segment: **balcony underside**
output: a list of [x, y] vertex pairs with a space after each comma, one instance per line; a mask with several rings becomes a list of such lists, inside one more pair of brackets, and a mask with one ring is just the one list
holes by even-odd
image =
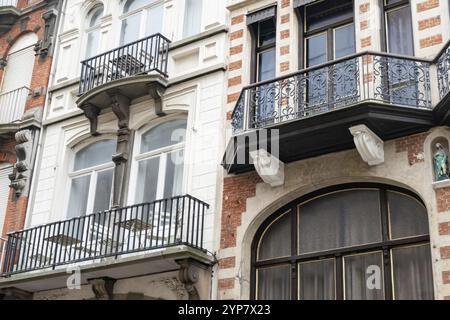
[[16, 7], [12, 6], [3, 6], [5, 7], [0, 7], [0, 34], [1, 34], [8, 31], [15, 24], [17, 20], [20, 16], [20, 12]]
[[151, 98], [157, 98], [158, 92], [163, 92], [167, 86], [167, 79], [161, 75], [156, 73], [154, 74], [146, 74], [133, 76], [113, 81], [100, 85], [80, 96], [77, 102], [77, 106], [81, 107], [86, 104], [91, 104], [101, 109], [107, 108], [111, 106], [111, 94], [116, 94], [118, 91], [122, 95], [127, 97], [131, 101], [135, 99], [150, 95]]
[[[356, 125], [365, 124], [381, 138], [385, 141], [429, 130], [435, 123], [433, 112], [429, 110], [396, 106], [369, 102], [365, 102], [353, 106], [323, 114], [268, 127], [267, 129], [279, 129], [279, 158], [282, 162], [288, 163], [333, 152], [356, 148], [349, 128]], [[224, 158], [224, 166], [228, 173], [240, 173], [253, 170], [254, 166], [250, 163], [249, 151], [271, 145], [270, 136], [267, 140], [260, 130], [255, 130], [233, 137], [227, 147], [227, 151]], [[245, 163], [238, 163], [238, 154], [245, 155]], [[245, 139], [242, 137], [250, 137]]]
[[[113, 257], [94, 261], [83, 264], [77, 264], [81, 272], [81, 285], [88, 285], [88, 280], [106, 277], [117, 279], [122, 279], [180, 270], [180, 265], [176, 262], [188, 259], [204, 265], [211, 265], [213, 261], [212, 257], [200, 250], [192, 248], [188, 246], [176, 246], [157, 250], [149, 251], [144, 253], [121, 256], [118, 260]], [[15, 275], [0, 280], [0, 289], [10, 288], [14, 288], [32, 293], [34, 292], [65, 288], [67, 287], [67, 280], [68, 276], [67, 271], [70, 265], [58, 267], [54, 270], [43, 270]]]

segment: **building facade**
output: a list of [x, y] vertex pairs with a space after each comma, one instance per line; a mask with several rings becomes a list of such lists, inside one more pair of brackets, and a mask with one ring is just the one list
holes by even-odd
[[228, 0], [212, 1], [188, 0], [62, 1], [51, 76], [48, 80], [36, 165], [29, 188], [26, 215], [11, 214], [24, 220], [23, 230], [8, 229], [0, 281], [0, 295], [5, 299], [227, 299], [357, 300], [446, 299], [450, 297], [450, 189], [449, 151], [450, 65], [450, 3], [446, 0]]
[[5, 239], [7, 234], [24, 228], [30, 189], [41, 129], [42, 116], [47, 94], [47, 86], [53, 59], [55, 29], [57, 24], [60, 1], [10, 1], [0, 1], [0, 137], [0, 228], [1, 232], [0, 251], [5, 250]]
[[218, 213], [216, 200], [219, 196], [222, 171], [220, 163], [223, 148], [217, 138], [223, 131], [227, 33], [225, 3], [195, 0], [177, 1], [144, 0], [112, 1], [94, 1], [66, 0], [63, 5], [63, 14], [59, 28], [48, 101], [43, 118], [42, 146], [34, 177], [25, 230], [8, 236], [4, 272], [6, 276], [0, 285], [6, 297], [23, 297], [41, 299], [205, 299], [210, 297], [214, 247], [213, 230]]
[[330, 1], [281, 0], [277, 1], [229, 1], [230, 24], [227, 107], [229, 135], [223, 164], [229, 174], [223, 179], [222, 218], [218, 251], [219, 264], [217, 299], [448, 299], [450, 295], [448, 176], [447, 161], [449, 134], [445, 112], [448, 108], [449, 81], [449, 3], [445, 0], [380, 1], [376, 0]]

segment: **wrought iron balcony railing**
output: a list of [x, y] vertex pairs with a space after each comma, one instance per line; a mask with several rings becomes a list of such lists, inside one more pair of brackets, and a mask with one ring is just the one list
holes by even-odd
[[137, 75], [149, 73], [153, 71], [167, 77], [168, 54], [170, 41], [161, 34], [156, 34], [120, 47], [85, 60], [81, 62], [82, 65], [79, 88], [79, 94], [81, 95], [93, 89], [98, 86], [117, 80]]
[[[300, 72], [272, 80], [258, 83], [244, 88], [239, 98], [232, 116], [232, 126], [234, 135], [250, 130], [268, 127], [289, 121], [301, 119], [347, 107], [366, 101], [371, 101], [388, 104], [395, 106], [403, 106], [422, 109], [431, 109], [432, 105], [430, 71], [431, 61], [381, 53], [364, 52], [300, 71]], [[442, 58], [442, 69], [446, 70], [442, 75], [441, 93], [448, 91], [448, 49], [446, 58]]]
[[12, 6], [16, 7], [17, 6], [17, 2], [19, 1], [15, 0], [0, 0], [0, 7]]
[[53, 223], [9, 234], [7, 239], [1, 272], [1, 276], [9, 276], [14, 274], [49, 268], [54, 269], [58, 266], [129, 254], [180, 245], [184, 245], [203, 250], [203, 233], [205, 217], [205, 212], [209, 205], [191, 196], [187, 195], [115, 209], [90, 215]]
[[28, 97], [30, 93], [30, 88], [23, 87], [18, 89], [8, 92], [0, 94], [0, 124], [6, 124], [15, 122], [21, 120], [24, 113], [25, 107]]

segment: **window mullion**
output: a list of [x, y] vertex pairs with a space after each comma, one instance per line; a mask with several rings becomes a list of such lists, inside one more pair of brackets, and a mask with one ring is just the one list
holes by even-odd
[[157, 185], [156, 200], [161, 199], [163, 199], [164, 195], [165, 181], [167, 162], [167, 153], [163, 153], [160, 157], [159, 166], [159, 171]]
[[96, 193], [97, 175], [98, 175], [97, 171], [93, 171], [90, 177], [89, 193], [87, 206], [86, 207], [86, 211], [88, 211], [84, 214], [88, 215], [92, 213], [93, 213], [93, 209], [95, 200]]
[[335, 260], [336, 275], [335, 276], [335, 287], [336, 295], [335, 299], [338, 300], [344, 300], [344, 278], [343, 263], [343, 259], [341, 255], [336, 255]]

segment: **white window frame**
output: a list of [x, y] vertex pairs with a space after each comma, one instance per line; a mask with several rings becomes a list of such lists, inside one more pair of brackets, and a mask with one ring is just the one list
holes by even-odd
[[[65, 213], [65, 217], [68, 218], [68, 214], [69, 210], [71, 194], [72, 190], [72, 181], [75, 179], [84, 177], [89, 176], [90, 178], [88, 196], [86, 211], [84, 214], [84, 216], [94, 213], [93, 210], [95, 198], [95, 191], [97, 186], [97, 182], [98, 174], [110, 170], [114, 170], [115, 166], [112, 160], [112, 154], [111, 157], [111, 161], [103, 164], [79, 170], [78, 171], [70, 170], [68, 174], [68, 195], [66, 199]], [[85, 148], [91, 145], [99, 142], [105, 140], [111, 140], [109, 139], [103, 139], [99, 140], [96, 140], [72, 150], [73, 152], [72, 161], [70, 161], [70, 168], [74, 168], [76, 154], [81, 151]], [[110, 201], [110, 207], [112, 204], [113, 184], [111, 188]], [[114, 184], [114, 177], [113, 182]]]
[[[92, 27], [89, 26], [91, 21], [92, 21], [93, 16], [100, 10], [104, 11], [101, 17], [100, 20], [104, 18], [104, 12], [105, 9], [103, 5], [96, 5], [91, 9], [89, 14], [87, 15], [86, 24], [87, 26], [85, 32], [85, 38], [83, 48], [84, 49], [83, 56], [84, 59], [87, 59], [91, 58], [99, 54], [102, 50], [102, 33], [101, 31], [102, 27], [102, 23], [101, 20], [99, 24]], [[99, 36], [97, 51], [92, 57], [87, 56], [87, 47], [89, 36], [89, 35], [94, 32], [98, 32]]]
[[188, 126], [187, 118], [182, 117], [174, 117], [153, 123], [152, 125], [143, 127], [137, 132], [133, 150], [135, 150], [134, 153], [130, 177], [130, 184], [128, 202], [129, 205], [137, 204], [136, 195], [136, 188], [138, 181], [139, 164], [144, 161], [154, 158], [160, 157], [159, 162], [158, 178], [156, 194], [156, 200], [160, 200], [163, 199], [164, 195], [165, 180], [168, 156], [173, 152], [184, 150], [183, 159], [183, 171], [181, 185], [181, 195], [185, 193], [186, 189], [185, 182], [186, 184], [186, 172], [187, 168], [186, 161], [186, 151], [188, 127], [186, 129], [186, 136], [183, 142], [178, 143], [144, 153], [140, 152], [142, 140], [142, 136], [149, 132], [151, 130], [156, 128], [164, 123], [176, 120], [186, 120]]
[[[139, 33], [137, 39], [141, 39], [147, 36], [151, 36], [146, 34], [147, 22], [149, 11], [153, 8], [159, 6], [164, 6], [164, 0], [157, 0], [152, 3], [135, 10], [125, 13], [123, 13], [125, 7], [126, 1], [124, 1], [124, 4], [121, 9], [122, 14], [119, 17], [120, 21], [119, 25], [118, 40], [119, 45], [127, 45], [127, 43], [121, 43], [122, 39], [123, 21], [133, 16], [140, 15], [140, 20]], [[161, 29], [163, 28], [164, 22], [164, 9], [163, 13]]]

